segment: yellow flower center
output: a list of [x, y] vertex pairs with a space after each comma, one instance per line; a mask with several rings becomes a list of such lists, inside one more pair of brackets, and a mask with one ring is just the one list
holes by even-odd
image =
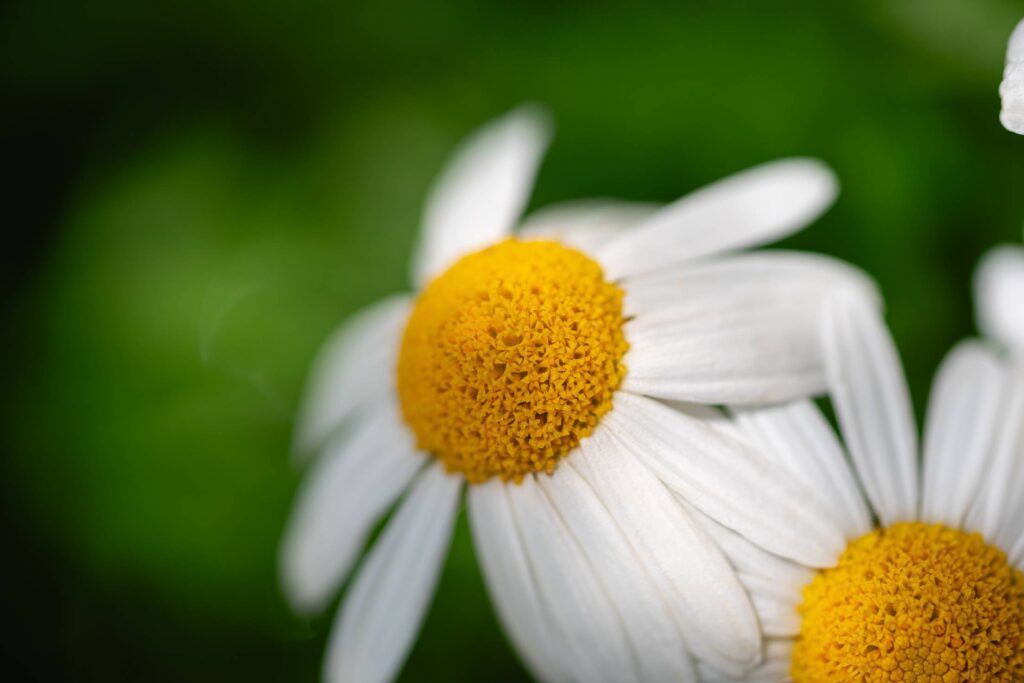
[[626, 373], [621, 359], [628, 346], [623, 336], [622, 290], [605, 280], [600, 266], [582, 253], [554, 242], [507, 240], [463, 258], [425, 287], [405, 328], [398, 364], [398, 386], [403, 416], [415, 434], [419, 447], [443, 461], [449, 470], [461, 472], [469, 482], [481, 482], [493, 476], [518, 482], [529, 472], [552, 472], [558, 461], [592, 431], [602, 416], [610, 410], [612, 396]]
[[791, 672], [795, 683], [902, 681], [907, 682], [1024, 681], [1024, 575], [1008, 563], [1004, 552], [986, 543], [980, 535], [922, 523], [903, 523], [867, 534], [849, 545], [834, 568], [819, 573], [803, 592], [801, 632], [795, 644]]

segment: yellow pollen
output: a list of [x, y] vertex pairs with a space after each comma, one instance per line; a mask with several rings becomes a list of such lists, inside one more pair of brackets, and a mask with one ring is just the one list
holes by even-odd
[[1024, 574], [1010, 565], [1004, 552], [986, 543], [980, 535], [922, 523], [903, 523], [869, 533], [850, 544], [834, 568], [821, 572], [803, 591], [802, 623], [793, 654], [791, 673], [795, 683], [869, 682], [892, 681], [941, 683], [995, 681], [1024, 681]]
[[441, 460], [450, 471], [461, 472], [469, 482], [478, 483], [495, 476], [518, 482], [529, 472], [553, 472], [559, 460], [588, 435], [611, 406], [612, 396], [626, 373], [621, 359], [628, 347], [623, 335], [622, 290], [605, 280], [600, 266], [584, 254], [555, 242], [507, 240], [464, 257], [426, 287], [417, 302], [405, 329], [398, 364], [398, 389], [404, 418], [415, 434], [419, 447]]

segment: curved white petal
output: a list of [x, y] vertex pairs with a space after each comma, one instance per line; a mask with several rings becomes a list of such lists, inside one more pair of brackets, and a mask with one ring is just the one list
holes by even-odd
[[420, 476], [360, 568], [337, 616], [325, 663], [324, 679], [331, 683], [383, 683], [395, 677], [413, 644], [430, 603], [446, 556], [455, 522], [462, 479], [445, 473], [442, 463], [435, 463]]
[[1012, 349], [1024, 353], [1024, 248], [1013, 246], [1003, 246], [990, 251], [982, 260], [975, 275], [975, 291], [977, 315], [979, 328], [988, 336]]
[[582, 456], [566, 463], [580, 473], [614, 517], [621, 531], [663, 595], [691, 650], [698, 657], [725, 669], [743, 671], [755, 663], [761, 653], [756, 618], [749, 601], [733, 571], [717, 547], [680, 506], [666, 487], [615, 438], [611, 429], [602, 424], [581, 443]]
[[1009, 40], [1004, 76], [999, 89], [1002, 101], [1000, 120], [1007, 129], [1018, 134], [1024, 134], [1024, 21], [1020, 21]]
[[830, 206], [837, 193], [837, 182], [831, 170], [821, 162], [810, 159], [786, 159], [765, 164], [727, 178], [684, 197], [660, 211], [628, 235], [611, 241], [597, 252], [598, 259], [604, 266], [608, 277], [615, 280], [634, 276], [713, 254], [777, 240], [802, 228], [814, 220]]
[[560, 631], [565, 634], [567, 649], [563, 654], [574, 681], [610, 682], [640, 680], [640, 673], [629, 643], [623, 623], [605, 589], [563, 520], [533, 477], [528, 477], [519, 485], [507, 487], [507, 492], [530, 563], [536, 573], [542, 597]]
[[895, 345], [878, 312], [861, 299], [841, 295], [829, 306], [824, 329], [824, 346], [831, 396], [846, 444], [867, 496], [883, 525], [916, 519], [918, 500], [917, 440], [909, 393]]
[[767, 640], [765, 644], [765, 656], [763, 662], [753, 670], [742, 676], [736, 676], [705, 665], [700, 666], [700, 675], [702, 683], [787, 683], [792, 680], [789, 674], [792, 658], [793, 640], [788, 638]]
[[963, 524], [989, 464], [1005, 387], [1006, 368], [990, 349], [977, 342], [965, 342], [956, 347], [945, 359], [934, 380], [925, 423], [922, 504], [921, 516], [924, 520], [958, 528]]
[[630, 229], [640, 224], [660, 208], [658, 204], [598, 199], [565, 202], [546, 207], [531, 214], [526, 218], [518, 231], [519, 236], [528, 239], [552, 239], [587, 253], [593, 253], [610, 240], [629, 233]]
[[293, 451], [297, 457], [306, 456], [318, 449], [336, 428], [361, 405], [384, 397], [392, 393], [395, 385], [393, 376], [402, 333], [412, 305], [409, 295], [396, 295], [372, 305], [357, 313], [339, 327], [322, 346], [312, 367], [296, 422]]
[[501, 239], [510, 233], [527, 203], [537, 171], [550, 139], [550, 126], [547, 115], [537, 107], [523, 106], [484, 126], [460, 145], [431, 191], [425, 208], [420, 243], [413, 261], [413, 282], [420, 288], [464, 255]]
[[373, 527], [403, 491], [424, 463], [424, 457], [417, 452], [412, 438], [398, 416], [394, 401], [384, 401], [366, 411], [352, 431], [335, 437], [307, 475], [299, 492], [281, 547], [281, 575], [287, 597], [295, 608], [306, 613], [318, 611], [329, 600], [362, 549]]
[[781, 468], [774, 466], [744, 443], [731, 439], [702, 421], [646, 398], [620, 392], [616, 395], [613, 410], [602, 419], [621, 442], [665, 483], [685, 500], [723, 525], [737, 531], [767, 550], [810, 566], [821, 567], [830, 566], [846, 546], [842, 531], [802, 485]]
[[751, 443], [807, 486], [819, 500], [835, 512], [835, 518], [849, 541], [868, 532], [872, 527], [871, 513], [853, 475], [844, 452], [830, 425], [812, 401], [805, 400], [763, 408], [734, 411], [734, 420]]
[[[635, 656], [641, 680], [655, 683], [661, 681], [696, 681], [696, 673], [679, 626], [674, 620], [666, 599], [659, 591], [659, 586], [648, 573], [629, 540], [617, 523], [614, 514], [595, 493], [592, 487], [571, 467], [562, 465], [550, 476], [539, 476], [537, 481], [572, 534], [605, 590], [624, 625], [626, 637]], [[635, 498], [626, 504], [644, 508], [642, 499]]]
[[537, 583], [544, 578], [537, 576], [528, 559], [509, 501], [505, 483], [493, 478], [487, 482], [469, 487], [467, 500], [470, 525], [477, 554], [491, 598], [503, 627], [530, 669], [540, 680], [550, 682], [572, 680], [565, 664], [566, 641], [545, 606]]

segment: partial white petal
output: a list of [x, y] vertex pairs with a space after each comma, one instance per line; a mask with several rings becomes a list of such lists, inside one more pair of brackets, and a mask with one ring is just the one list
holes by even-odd
[[565, 463], [580, 473], [611, 513], [625, 537], [665, 599], [692, 652], [701, 659], [728, 670], [744, 671], [756, 662], [761, 653], [756, 618], [748, 599], [730, 566], [712, 541], [683, 510], [663, 484], [614, 437], [612, 429], [603, 424], [581, 443], [582, 455]]
[[844, 452], [830, 425], [812, 401], [804, 400], [765, 408], [741, 410], [734, 412], [735, 421], [750, 442], [774, 462], [787, 469], [791, 475], [802, 481], [814, 494], [816, 498], [832, 510], [847, 539], [852, 540], [870, 531], [872, 527], [871, 513], [853, 475]]
[[330, 683], [382, 683], [392, 680], [398, 673], [415, 640], [432, 598], [448, 550], [457, 512], [462, 479], [445, 473], [442, 463], [435, 463], [420, 476], [360, 568], [337, 616], [325, 663], [324, 679]]
[[380, 399], [392, 393], [395, 385], [394, 376], [401, 336], [411, 308], [411, 298], [407, 295], [396, 295], [375, 304], [354, 315], [334, 332], [321, 348], [310, 372], [308, 383], [296, 422], [293, 452], [298, 456], [306, 456], [318, 449], [335, 429], [362, 404]]
[[774, 466], [746, 444], [730, 439], [719, 431], [699, 420], [650, 399], [620, 392], [616, 395], [613, 410], [602, 419], [614, 435], [664, 482], [688, 502], [728, 528], [735, 530], [771, 552], [814, 567], [830, 566], [845, 547], [843, 533], [805, 488], [780, 467]]
[[421, 240], [413, 265], [413, 281], [420, 288], [464, 255], [497, 241], [508, 235], [519, 218], [528, 200], [536, 174], [550, 138], [550, 125], [545, 113], [535, 107], [523, 106], [486, 125], [461, 144], [431, 191], [424, 213]]
[[793, 640], [788, 638], [781, 639], [770, 639], [766, 641], [764, 660], [757, 668], [742, 676], [735, 676], [730, 674], [702, 664], [700, 668], [700, 676], [702, 683], [787, 683], [792, 680], [789, 674], [792, 658]]
[[613, 682], [640, 680], [640, 675], [623, 623], [606, 591], [565, 523], [533, 477], [528, 477], [519, 485], [507, 487], [507, 492], [530, 563], [536, 573], [541, 596], [561, 632], [565, 634], [567, 649], [563, 654], [573, 679], [578, 681]]
[[654, 215], [634, 232], [610, 242], [596, 253], [610, 279], [627, 278], [713, 254], [777, 240], [802, 228], [814, 220], [831, 205], [837, 193], [837, 182], [831, 170], [819, 161], [808, 159], [788, 159], [765, 164], [727, 178], [682, 198]]
[[331, 597], [361, 551], [371, 530], [410, 482], [425, 460], [416, 450], [412, 437], [397, 415], [397, 408], [392, 401], [383, 401], [366, 411], [351, 432], [336, 436], [306, 477], [300, 490], [281, 547], [281, 575], [286, 594], [295, 609], [308, 613], [320, 610]]
[[922, 505], [922, 519], [959, 529], [963, 524], [989, 465], [1006, 382], [1006, 368], [990, 349], [977, 342], [966, 342], [959, 345], [947, 356], [937, 374], [932, 390], [925, 424]]
[[1024, 21], [1021, 21], [1012, 34], [1008, 46], [1006, 66], [1004, 72], [1004, 77], [999, 89], [1002, 101], [1000, 120], [1007, 129], [1018, 134], [1024, 134]]
[[819, 294], [821, 299], [836, 290], [853, 290], [881, 304], [881, 297], [873, 280], [862, 271], [840, 260], [817, 254], [780, 250], [772, 250], [728, 255], [630, 279], [625, 286], [624, 310], [628, 316], [637, 316], [673, 307], [688, 299], [724, 293], [734, 297], [753, 291], [785, 294], [794, 290]]
[[529, 562], [508, 498], [507, 485], [495, 477], [487, 482], [469, 487], [468, 496], [469, 519], [476, 550], [491, 598], [503, 627], [527, 665], [539, 680], [550, 682], [572, 680], [565, 663], [566, 640], [553, 620], [543, 602], [537, 582], [544, 577], [538, 577]]
[[764, 633], [765, 637], [794, 637], [799, 633], [801, 620], [797, 610], [798, 603], [780, 600], [758, 592], [752, 592], [752, 600]]
[[[610, 510], [574, 468], [562, 465], [550, 476], [539, 476], [537, 481], [577, 542], [605, 590], [624, 624], [626, 636], [637, 662], [641, 680], [654, 682], [663, 681], [696, 681], [696, 673], [679, 626], [674, 620], [665, 599]], [[656, 512], [644, 506], [642, 500], [635, 498], [626, 505]]]
[[593, 253], [610, 240], [626, 234], [658, 210], [657, 204], [596, 199], [566, 202], [546, 207], [531, 214], [525, 219], [518, 232], [519, 236], [526, 239], [552, 239], [587, 253]]
[[918, 500], [917, 440], [909, 393], [894, 343], [878, 311], [860, 298], [838, 296], [829, 307], [824, 332], [824, 345], [831, 395], [848, 449], [869, 500], [884, 526], [916, 519]]
[[986, 335], [1012, 349], [1024, 353], [1024, 248], [1012, 246], [1002, 246], [991, 251], [983, 258], [975, 276], [975, 290], [978, 325]]

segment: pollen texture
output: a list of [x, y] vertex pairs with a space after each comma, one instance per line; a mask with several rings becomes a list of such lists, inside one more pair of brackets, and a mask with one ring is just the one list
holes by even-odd
[[583, 254], [554, 242], [507, 240], [464, 257], [426, 287], [415, 306], [405, 329], [398, 364], [398, 386], [403, 416], [415, 434], [419, 447], [443, 461], [449, 470], [460, 472], [473, 484], [494, 476], [519, 482], [528, 472], [552, 472], [560, 459], [588, 435], [611, 406], [613, 394], [626, 372], [621, 360], [628, 346], [623, 336], [622, 290], [605, 280], [599, 264]]
[[1024, 575], [1008, 564], [1006, 554], [985, 542], [982, 537], [938, 525], [903, 523], [867, 534], [849, 545], [834, 568], [821, 572], [804, 590], [800, 634], [795, 643], [791, 674], [796, 683], [865, 682], [885, 681], [936, 682], [1024, 681]]

